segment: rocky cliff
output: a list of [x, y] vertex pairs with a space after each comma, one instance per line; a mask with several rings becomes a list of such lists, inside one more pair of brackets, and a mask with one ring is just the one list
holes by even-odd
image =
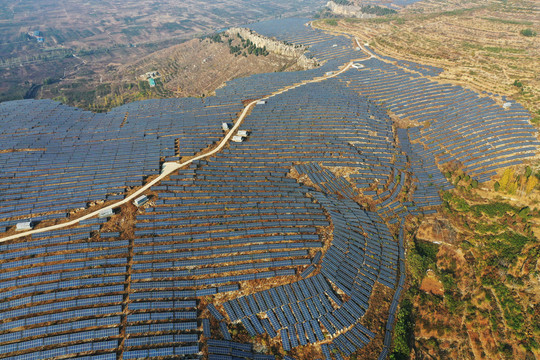
[[248, 39], [256, 46], [261, 48], [265, 47], [269, 51], [279, 55], [285, 56], [297, 59], [297, 64], [303, 68], [310, 69], [317, 67], [318, 63], [316, 59], [312, 58], [308, 58], [304, 55], [307, 49], [305, 46], [301, 45], [288, 44], [280, 41], [263, 36], [247, 28], [238, 28], [234, 27], [227, 30], [227, 34], [230, 36], [235, 36], [238, 34], [244, 39]]

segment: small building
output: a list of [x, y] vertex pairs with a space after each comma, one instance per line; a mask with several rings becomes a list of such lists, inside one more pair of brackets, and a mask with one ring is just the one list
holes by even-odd
[[236, 135], [237, 136], [234, 136], [232, 137], [232, 141], [235, 142], [240, 143], [244, 141], [244, 137]]
[[33, 36], [35, 37], [39, 37], [41, 36], [41, 32], [39, 30], [35, 30], [34, 32], [33, 30]]
[[115, 214], [112, 208], [108, 208], [110, 209], [104, 209], [99, 212], [98, 217], [101, 218], [108, 218]]
[[224, 122], [222, 122], [222, 130], [224, 131], [228, 131], [230, 129], [230, 125], [228, 123]]
[[510, 108], [512, 105], [512, 103], [510, 102], [506, 102], [503, 104], [503, 108], [506, 109]]
[[337, 44], [333, 44], [332, 47], [337, 47], [338, 45]]
[[151, 88], [156, 86], [156, 83], [154, 79], [153, 78], [149, 78], [148, 81], [149, 84]]
[[237, 133], [237, 135], [243, 137], [247, 137], [249, 135], [249, 131], [245, 130], [239, 130]]
[[139, 207], [145, 204], [149, 200], [147, 196], [146, 195], [142, 195], [134, 200], [133, 204], [138, 207]]
[[331, 71], [327, 72], [324, 74], [327, 76], [333, 75], [333, 72]]
[[44, 38], [42, 37], [36, 37], [38, 43], [43, 43], [44, 42]]
[[160, 174], [161, 174], [166, 170], [167, 164], [168, 163], [163, 163], [161, 166]]
[[265, 100], [260, 100], [255, 104], [259, 105], [263, 105], [267, 103]]
[[33, 226], [32, 221], [24, 221], [26, 222], [21, 222], [16, 224], [16, 231], [32, 230], [33, 228]]
[[158, 71], [150, 71], [145, 74], [147, 78], [155, 78], [153, 79], [160, 77], [160, 75]]

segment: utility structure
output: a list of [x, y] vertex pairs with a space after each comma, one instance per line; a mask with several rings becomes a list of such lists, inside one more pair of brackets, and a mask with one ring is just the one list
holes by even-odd
[[139, 207], [145, 204], [149, 200], [147, 196], [145, 195], [141, 195], [141, 196], [135, 199], [133, 203], [135, 206]]
[[244, 141], [249, 135], [250, 134], [249, 130], [238, 130], [236, 135], [232, 137], [231, 141], [239, 143]]
[[16, 231], [31, 230], [33, 229], [33, 226], [32, 221], [23, 221], [25, 222], [20, 222], [16, 224]]

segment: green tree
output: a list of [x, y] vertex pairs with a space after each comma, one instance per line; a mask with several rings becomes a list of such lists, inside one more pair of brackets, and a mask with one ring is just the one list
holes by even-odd
[[395, 360], [405, 360], [410, 358], [410, 353], [411, 349], [410, 344], [410, 340], [413, 335], [414, 326], [412, 310], [413, 312], [413, 303], [408, 299], [404, 299], [401, 304], [400, 309], [397, 316], [397, 320], [394, 332], [394, 348], [390, 356], [390, 359]]
[[531, 30], [533, 29], [528, 28], [520, 31], [520, 34], [527, 37], [535, 37], [537, 35], [536, 31]]
[[526, 169], [525, 174], [526, 178], [529, 178], [532, 174], [532, 170], [530, 166], [527, 166]]

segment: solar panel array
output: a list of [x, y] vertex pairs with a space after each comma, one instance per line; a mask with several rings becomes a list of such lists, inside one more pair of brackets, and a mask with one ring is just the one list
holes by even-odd
[[[331, 215], [334, 226], [334, 235], [332, 243], [321, 264], [316, 266], [320, 273], [292, 283], [238, 298], [223, 304], [228, 316], [231, 321], [241, 320], [249, 334], [253, 336], [266, 333], [271, 337], [280, 336], [286, 351], [298, 346], [319, 343], [330, 338], [333, 345], [342, 353], [347, 356], [366, 345], [375, 334], [361, 324], [361, 320], [367, 309], [373, 286], [377, 281], [391, 288], [395, 288], [397, 269], [398, 249], [396, 244], [383, 221], [374, 213], [369, 213], [363, 210], [353, 201], [313, 192], [313, 195]], [[337, 287], [347, 298], [338, 295], [331, 284]], [[325, 328], [327, 336], [322, 332]]]
[[465, 171], [480, 181], [488, 181], [497, 169], [519, 164], [524, 160], [534, 156], [540, 144], [537, 138], [537, 131], [529, 122], [530, 118], [526, 110], [520, 105], [515, 103], [508, 109], [504, 109], [492, 99], [455, 85], [441, 84], [405, 70], [399, 66], [376, 59], [372, 59], [362, 62], [366, 66], [358, 71], [348, 72], [342, 75], [343, 80], [366, 97], [391, 111], [402, 118], [423, 123], [429, 122], [429, 126], [409, 129], [410, 140], [421, 147], [422, 156], [438, 157], [439, 163], [443, 164], [453, 161], [461, 163]]
[[208, 339], [208, 360], [231, 360], [236, 359], [241, 360], [241, 359], [264, 360], [275, 360], [275, 356], [262, 354], [254, 352], [252, 344], [242, 343], [225, 340]]
[[302, 45], [308, 48], [305, 56], [317, 59], [321, 66], [307, 71], [270, 73], [253, 75], [247, 78], [240, 78], [228, 82], [226, 87], [217, 90], [216, 95], [235, 99], [250, 99], [257, 98], [271, 94], [289, 85], [312, 79], [334, 71], [352, 59], [368, 59], [368, 54], [353, 47], [353, 38], [346, 36], [338, 36], [330, 35], [306, 25], [312, 20], [305, 18], [288, 19], [272, 20], [247, 25], [247, 27], [263, 35], [291, 44]]
[[297, 44], [302, 45], [308, 48], [305, 56], [314, 58], [325, 65], [321, 71], [333, 71], [338, 67], [348, 62], [352, 59], [366, 59], [369, 55], [357, 49], [352, 37], [345, 35], [338, 36], [326, 33], [318, 29], [315, 29], [308, 25], [313, 20], [306, 18], [292, 18], [290, 19], [270, 20], [248, 25], [248, 28], [260, 34], [270, 37], [274, 37], [279, 40], [291, 44]]
[[416, 63], [414, 62], [404, 60], [400, 60], [387, 56], [382, 55], [378, 53], [368, 45], [364, 45], [365, 49], [370, 53], [375, 55], [380, 58], [395, 64], [402, 68], [415, 72], [419, 73], [425, 76], [431, 76], [435, 77], [442, 73], [444, 69], [437, 67], [429, 65]]
[[[18, 216], [35, 217], [40, 214], [58, 213], [58, 217], [66, 217], [66, 211], [87, 207], [88, 203], [100, 200], [121, 200], [127, 186], [141, 186], [144, 178], [159, 173], [161, 160], [170, 161], [194, 154], [221, 138], [221, 121], [230, 121], [242, 107], [242, 103], [234, 103], [225, 98], [217, 97], [203, 100], [189, 99], [151, 100], [129, 104], [115, 109], [107, 114], [96, 114], [65, 106], [49, 100], [37, 101], [15, 101], [0, 104], [0, 164], [2, 168], [0, 175], [0, 220]], [[13, 222], [4, 221], [0, 226], [11, 226]]]
[[100, 225], [90, 225], [67, 230], [59, 230], [34, 236], [31, 241], [20, 241], [0, 245], [0, 279], [2, 298], [0, 314], [2, 321], [0, 336], [2, 355], [19, 354], [17, 358], [34, 359], [51, 358], [78, 353], [99, 354], [105, 358], [115, 358], [120, 336], [120, 325], [123, 308], [126, 267], [128, 252], [125, 240], [110, 238], [102, 239], [96, 233]]
[[[193, 163], [151, 188], [156, 197], [136, 214], [128, 231], [105, 219], [88, 219], [75, 227], [47, 232], [0, 244], [0, 357], [17, 359], [66, 358], [84, 359], [191, 358], [230, 359], [236, 358], [273, 359], [253, 351], [252, 345], [239, 343], [229, 330], [231, 322], [240, 322], [250, 336], [265, 334], [280, 341], [286, 354], [301, 346], [315, 346], [326, 360], [346, 358], [378, 337], [383, 338], [382, 360], [390, 348], [392, 327], [404, 282], [404, 223], [406, 216], [433, 213], [441, 203], [438, 191], [452, 188], [438, 169], [437, 162], [459, 161], [480, 180], [487, 180], [496, 168], [517, 163], [535, 152], [538, 144], [525, 112], [516, 105], [505, 111], [489, 99], [459, 87], [438, 84], [419, 75], [436, 76], [441, 69], [388, 58], [389, 64], [356, 50], [352, 37], [329, 35], [305, 25], [310, 19], [286, 19], [249, 25], [259, 33], [295, 44], [304, 44], [323, 66], [304, 72], [263, 74], [232, 81], [212, 98], [152, 100], [125, 105], [105, 114], [93, 114], [48, 101], [20, 101], [0, 104], [0, 227], [10, 227], [25, 218], [41, 221], [66, 218], [73, 209], [87, 207], [92, 201], [123, 199], [127, 188], [141, 185], [147, 176], [157, 174], [163, 161], [172, 161], [197, 153], [223, 137], [221, 122], [232, 122], [243, 108], [242, 100], [260, 98], [288, 86], [319, 77], [353, 59], [363, 59], [364, 69], [351, 69], [336, 77], [296, 87], [254, 107], [241, 126], [251, 134], [243, 143], [231, 143], [214, 156]], [[364, 321], [376, 283], [394, 292], [385, 329], [370, 329]], [[401, 117], [430, 125], [396, 130], [385, 109]], [[211, 317], [200, 318], [206, 307]], [[369, 211], [358, 204], [370, 203]]]

